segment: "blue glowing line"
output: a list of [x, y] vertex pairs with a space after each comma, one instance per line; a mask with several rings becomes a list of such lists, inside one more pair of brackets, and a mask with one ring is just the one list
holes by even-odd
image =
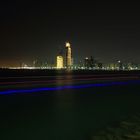
[[28, 89], [24, 89], [12, 90], [0, 91], [0, 95], [11, 94], [27, 93], [41, 92], [44, 91], [54, 91], [58, 90], [71, 89], [80, 89], [84, 88], [99, 87], [114, 86], [121, 85], [119, 86], [125, 85], [136, 84], [140, 84], [140, 80], [137, 80], [133, 81], [117, 81], [113, 82], [99, 83], [88, 84], [76, 85], [58, 86], [60, 87], [50, 87], [38, 88]]

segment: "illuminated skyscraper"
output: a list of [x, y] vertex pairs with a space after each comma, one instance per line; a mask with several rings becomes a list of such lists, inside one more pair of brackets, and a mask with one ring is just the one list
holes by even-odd
[[66, 67], [69, 68], [72, 66], [72, 55], [71, 46], [69, 42], [66, 42]]
[[62, 69], [63, 67], [63, 56], [59, 55], [58, 57], [57, 55], [57, 69]]

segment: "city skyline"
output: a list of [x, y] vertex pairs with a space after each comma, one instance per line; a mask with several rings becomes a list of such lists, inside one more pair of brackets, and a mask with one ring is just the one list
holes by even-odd
[[7, 65], [19, 65], [20, 62], [31, 62], [38, 59], [50, 62], [55, 61], [59, 48], [63, 48], [66, 40], [70, 41], [72, 43], [73, 55], [74, 60], [77, 61], [82, 60], [86, 57], [93, 56], [103, 63], [107, 63], [116, 62], [118, 59], [125, 62], [133, 62], [140, 63], [140, 59], [139, 55], [140, 49], [140, 32], [139, 5], [136, 3], [114, 3], [116, 2], [108, 3], [107, 2], [101, 3], [97, 2], [93, 3], [83, 2], [69, 2], [69, 4], [65, 3], [57, 2], [49, 3], [41, 1], [39, 2], [34, 2], [32, 1], [27, 4], [26, 2], [13, 3], [11, 2], [2, 4], [0, 17], [1, 17], [0, 28], [1, 30], [0, 35], [1, 39], [0, 44], [0, 66]]

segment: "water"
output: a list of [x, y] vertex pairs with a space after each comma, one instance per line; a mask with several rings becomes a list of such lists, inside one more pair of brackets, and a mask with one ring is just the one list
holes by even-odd
[[[29, 94], [11, 95], [0, 96], [0, 140], [8, 140], [12, 139], [17, 140], [40, 140], [38, 139], [45, 140], [90, 140], [91, 138], [97, 131], [122, 120], [138, 112], [139, 112], [140, 102], [140, 95], [139, 93], [140, 89], [139, 85], [131, 85], [127, 86], [120, 86], [100, 87], [96, 87], [81, 89], [69, 89], [54, 91], [48, 91], [36, 93]], [[64, 84], [71, 84], [72, 85], [77, 84], [73, 78]], [[60, 79], [54, 84], [58, 86], [63, 84], [63, 83]], [[94, 81], [90, 81], [91, 84]]]

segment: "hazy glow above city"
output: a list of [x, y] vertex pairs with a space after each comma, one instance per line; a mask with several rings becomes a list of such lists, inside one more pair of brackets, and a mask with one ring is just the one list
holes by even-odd
[[[69, 5], [65, 2], [36, 2], [32, 1], [27, 3], [25, 2], [13, 3], [11, 2], [2, 4], [1, 12], [0, 17], [1, 17], [0, 28], [1, 32], [0, 33], [1, 38], [0, 45], [0, 67], [20, 67], [21, 63], [24, 63], [28, 66], [32, 67], [33, 61], [38, 61], [41, 63], [47, 63], [51, 65], [56, 65], [56, 57], [59, 51], [66, 46], [70, 46], [69, 41], [72, 45], [72, 50], [73, 62], [79, 65], [80, 61], [84, 61], [85, 57], [91, 58], [89, 57], [92, 56], [100, 62], [108, 64], [111, 63], [115, 63], [119, 60], [125, 63], [133, 63], [140, 64], [139, 50], [140, 52], [139, 45], [140, 47], [139, 34], [140, 29], [139, 24], [140, 24], [139, 13], [139, 6], [130, 2], [117, 4], [114, 2], [111, 3], [107, 2], [95, 2], [97, 3], [83, 2], [74, 1], [69, 1]], [[68, 42], [65, 45], [64, 42]]]

